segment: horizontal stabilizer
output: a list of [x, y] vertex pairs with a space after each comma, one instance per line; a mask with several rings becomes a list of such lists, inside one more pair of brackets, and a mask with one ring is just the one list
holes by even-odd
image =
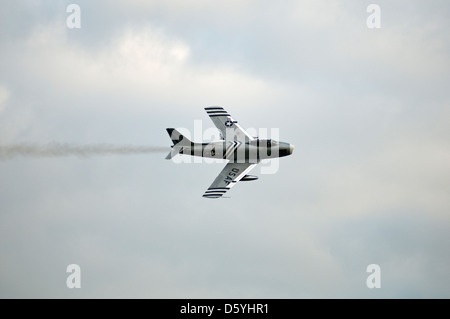
[[176, 156], [178, 154], [182, 152], [183, 148], [182, 146], [173, 146], [172, 151], [167, 155], [165, 159], [169, 160]]
[[165, 159], [168, 160], [172, 159], [172, 158], [174, 155], [173, 156], [172, 152], [173, 151], [169, 152]]

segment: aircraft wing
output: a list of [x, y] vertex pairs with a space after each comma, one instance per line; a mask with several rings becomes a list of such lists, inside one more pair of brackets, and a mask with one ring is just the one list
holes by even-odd
[[232, 118], [227, 111], [226, 111], [221, 107], [215, 106], [217, 107], [206, 107], [205, 109], [208, 114], [215, 125], [221, 133], [223, 139], [229, 141], [233, 141], [235, 140], [243, 142], [244, 141], [253, 140], [254, 138], [249, 134], [235, 121]]
[[206, 191], [203, 195], [203, 197], [208, 198], [220, 198], [240, 180], [252, 169], [258, 164], [256, 163], [237, 163], [229, 162], [219, 174], [214, 181]]

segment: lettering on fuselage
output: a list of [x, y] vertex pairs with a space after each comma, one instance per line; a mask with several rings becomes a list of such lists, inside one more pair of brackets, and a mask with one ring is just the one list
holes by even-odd
[[240, 170], [237, 168], [232, 168], [230, 172], [228, 174], [224, 180], [224, 182], [225, 182], [227, 186], [232, 182], [234, 177], [238, 174]]

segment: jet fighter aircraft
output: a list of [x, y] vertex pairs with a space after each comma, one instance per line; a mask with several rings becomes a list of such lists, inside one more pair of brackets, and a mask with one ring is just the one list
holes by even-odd
[[247, 133], [222, 107], [216, 106], [204, 108], [220, 132], [221, 141], [206, 143], [196, 143], [191, 141], [174, 128], [167, 128], [168, 133], [173, 142], [172, 151], [167, 155], [166, 159], [170, 159], [179, 154], [220, 159], [225, 159], [229, 161], [210, 186], [203, 195], [204, 198], [220, 198], [239, 181], [253, 181], [259, 177], [247, 174], [263, 159], [270, 159], [287, 156], [292, 154], [294, 149], [293, 145], [288, 143], [276, 141], [272, 139], [262, 139], [256, 138]]

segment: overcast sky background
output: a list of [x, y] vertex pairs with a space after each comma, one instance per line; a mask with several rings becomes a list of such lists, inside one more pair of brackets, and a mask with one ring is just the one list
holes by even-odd
[[[25, 1], [3, 0], [0, 9], [0, 145], [54, 143], [171, 146], [165, 127], [180, 127], [194, 131], [194, 120], [202, 120], [203, 131], [213, 126], [203, 107], [221, 105], [245, 128], [279, 128], [279, 139], [296, 145], [294, 155], [281, 159], [277, 174], [261, 175], [257, 168], [258, 182], [240, 183], [229, 192], [230, 199], [208, 200], [201, 196], [225, 164], [178, 164], [164, 160], [165, 154], [38, 158], [18, 157], [0, 160], [0, 298], [416, 298], [450, 298], [450, 75], [450, 6], [448, 1], [246, 1], [75, 1], [81, 8], [81, 29], [69, 29], [66, 25], [68, 1]], [[81, 266], [81, 289], [66, 288], [66, 268], [70, 263]], [[372, 2], [381, 6], [381, 29], [368, 29], [366, 7]], [[369, 289], [366, 285], [368, 264], [381, 266], [381, 289]]]

